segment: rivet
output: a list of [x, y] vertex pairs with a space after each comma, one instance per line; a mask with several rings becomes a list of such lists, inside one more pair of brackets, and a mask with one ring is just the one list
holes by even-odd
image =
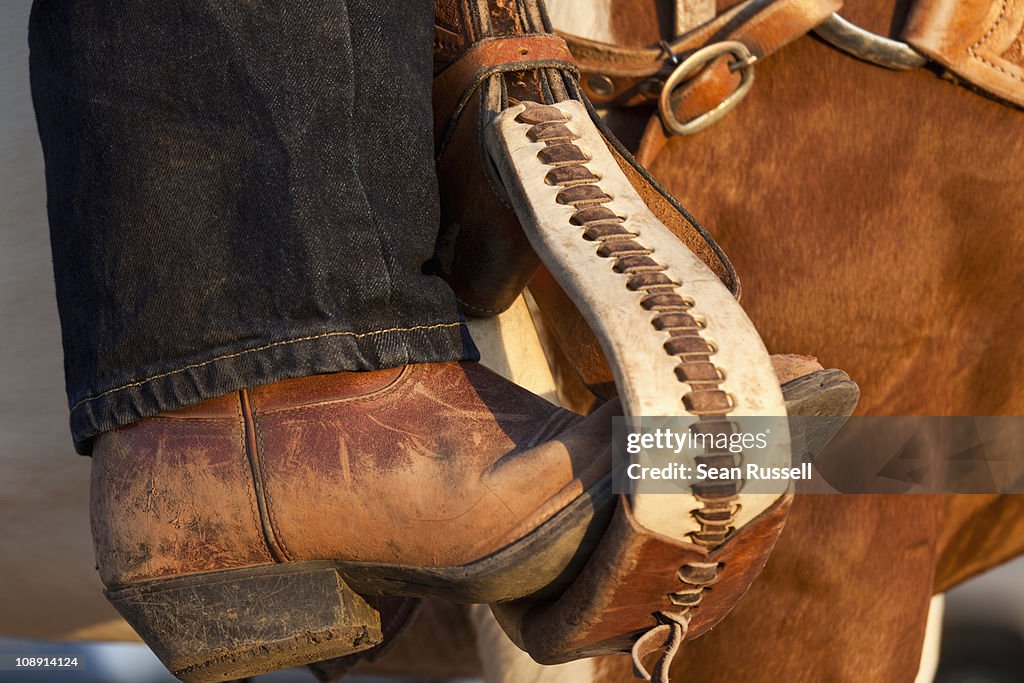
[[604, 97], [611, 96], [615, 90], [614, 82], [607, 76], [602, 74], [596, 74], [589, 77], [587, 81], [588, 87], [592, 93]]

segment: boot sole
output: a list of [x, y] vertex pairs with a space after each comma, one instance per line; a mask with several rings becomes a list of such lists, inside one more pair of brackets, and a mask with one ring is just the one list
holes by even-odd
[[107, 598], [175, 677], [190, 683], [235, 680], [278, 669], [358, 652], [378, 644], [382, 639], [379, 614], [375, 606], [352, 590], [334, 569], [319, 563], [298, 563], [221, 571], [135, 584], [107, 591]]
[[792, 457], [794, 463], [812, 462], [842, 427], [856, 406], [860, 395], [859, 386], [844, 372], [837, 369], [828, 369], [814, 372], [787, 382], [782, 387], [786, 401], [792, 445]]
[[108, 600], [176, 677], [188, 683], [227, 681], [355, 653], [382, 642], [379, 613], [373, 595], [397, 595], [438, 598], [460, 603], [494, 603], [524, 598], [541, 599], [558, 595], [577, 576], [611, 519], [615, 504], [610, 475], [528, 535], [488, 557], [457, 567], [427, 568], [338, 561], [308, 561], [234, 569], [142, 582], [106, 589]]

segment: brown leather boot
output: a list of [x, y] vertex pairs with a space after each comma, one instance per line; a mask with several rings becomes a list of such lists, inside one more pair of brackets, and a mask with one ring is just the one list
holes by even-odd
[[614, 402], [586, 419], [552, 405], [472, 362], [419, 365], [385, 371], [314, 376], [238, 392], [101, 435], [95, 444], [92, 473], [92, 526], [100, 573], [112, 603], [176, 676], [191, 681], [225, 680], [342, 655], [374, 646], [381, 639], [379, 617], [371, 595], [395, 594], [439, 597], [461, 602], [497, 602], [529, 595], [557, 595], [577, 572], [604, 529], [615, 506], [610, 483], [611, 418], [619, 410]]
[[[675, 652], [683, 642], [709, 630], [739, 602], [767, 559], [782, 525], [790, 502], [786, 497], [741, 532], [732, 534], [720, 548], [709, 548], [653, 535], [638, 525], [625, 498], [582, 572], [565, 592], [555, 600], [528, 600], [492, 606], [499, 621], [516, 643], [543, 664], [559, 663], [579, 657], [634, 652], [639, 673], [645, 674], [653, 655], [667, 648], [649, 674], [655, 680], [665, 680]], [[385, 642], [371, 649], [310, 666], [319, 681], [340, 681], [358, 664], [360, 672], [396, 676], [470, 677], [482, 674], [463, 653], [458, 657], [460, 638], [472, 638], [471, 627], [460, 614], [448, 612], [439, 601], [426, 601], [421, 612], [414, 611], [415, 598], [388, 598], [381, 610]], [[860, 391], [844, 371], [823, 368], [812, 356], [776, 355], [771, 358], [790, 416], [817, 418], [790, 424], [794, 462], [811, 462], [854, 410]], [[426, 658], [408, 656], [426, 643], [436, 644], [437, 616], [445, 620], [445, 647], [432, 649]], [[677, 619], [658, 619], [657, 612], [667, 608]]]

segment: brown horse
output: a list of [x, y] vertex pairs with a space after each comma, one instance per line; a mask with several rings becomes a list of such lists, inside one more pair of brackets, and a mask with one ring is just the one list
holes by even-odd
[[[940, 78], [928, 68], [896, 73], [860, 62], [807, 36], [760, 62], [752, 94], [725, 119], [695, 136], [673, 139], [650, 166], [654, 174], [701, 219], [729, 253], [744, 283], [744, 305], [770, 349], [814, 353], [825, 365], [845, 368], [863, 389], [859, 413], [878, 415], [1024, 415], [1024, 353], [1024, 236], [1018, 223], [1024, 212], [1024, 113]], [[817, 680], [882, 681], [913, 680], [930, 597], [1024, 551], [1024, 496], [863, 496], [798, 496], [786, 529], [765, 571], [733, 614], [710, 634], [686, 645], [673, 670], [680, 680], [736, 681]], [[658, 9], [648, 0], [612, 0], [616, 43], [631, 45], [651, 44], [661, 38]], [[898, 34], [911, 3], [878, 1], [844, 7], [846, 18], [883, 35]], [[610, 657], [600, 665], [606, 680], [628, 680], [629, 663]], [[623, 138], [636, 139], [636, 131], [620, 130]]]

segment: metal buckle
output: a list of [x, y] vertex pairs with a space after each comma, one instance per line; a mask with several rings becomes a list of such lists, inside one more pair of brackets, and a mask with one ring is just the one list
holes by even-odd
[[[722, 41], [704, 47], [696, 51], [679, 63], [665, 82], [659, 98], [659, 107], [661, 118], [666, 128], [674, 135], [689, 135], [708, 127], [723, 117], [737, 105], [748, 92], [754, 81], [754, 71], [753, 66], [757, 59], [743, 43], [736, 41]], [[713, 109], [687, 122], [679, 122], [671, 108], [671, 96], [675, 89], [686, 79], [714, 60], [725, 54], [731, 54], [736, 58], [729, 69], [742, 71], [740, 85]]]

